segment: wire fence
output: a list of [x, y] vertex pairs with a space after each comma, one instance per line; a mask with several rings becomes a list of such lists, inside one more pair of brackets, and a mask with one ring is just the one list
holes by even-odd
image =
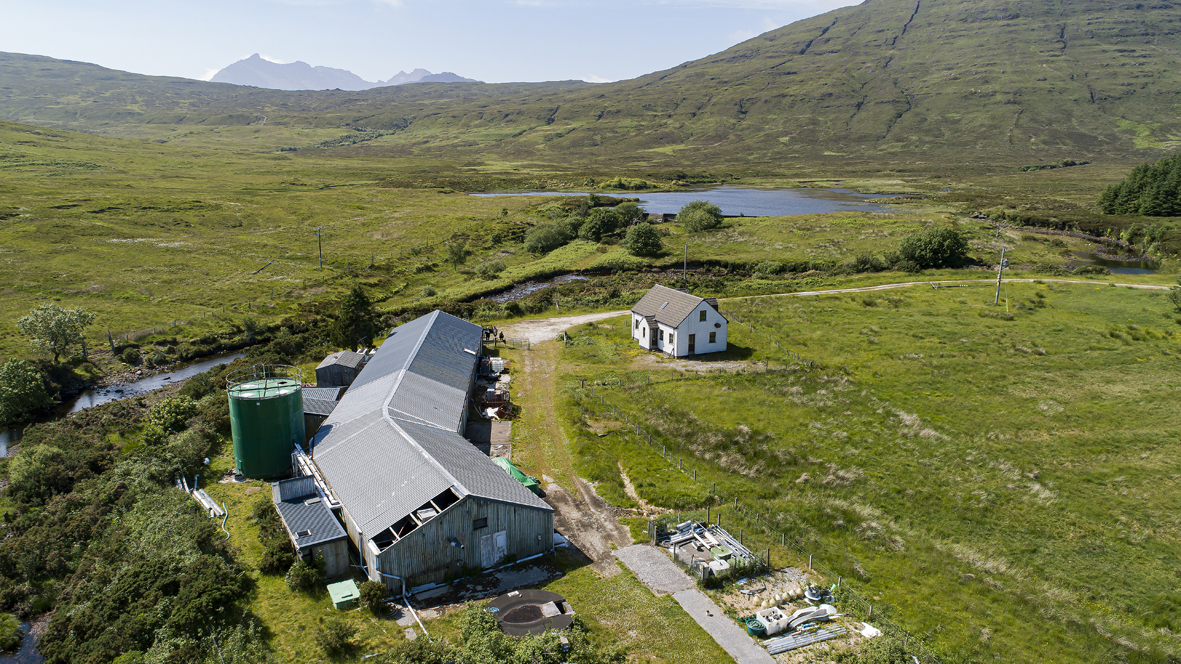
[[[845, 612], [856, 617], [871, 621], [884, 632], [892, 633], [903, 639], [907, 651], [923, 662], [939, 663], [940, 659], [921, 638], [911, 638], [911, 632], [888, 617], [896, 611], [890, 604], [863, 595], [846, 576], [849, 572], [841, 573], [823, 564], [815, 552], [769, 522], [767, 509], [747, 503], [741, 496], [730, 494], [717, 487], [716, 481], [711, 481], [710, 494], [715, 502], [703, 510], [720, 526], [725, 518], [733, 533], [733, 521], [739, 521], [743, 526], [738, 535], [740, 542], [746, 538], [746, 527], [753, 528], [752, 534], [761, 535], [767, 551], [766, 558], [770, 567], [771, 553], [777, 539], [779, 549], [798, 556], [800, 561], [807, 561], [807, 569], [837, 587], [839, 599]], [[699, 470], [717, 471], [694, 457], [684, 457], [669, 449], [668, 440], [658, 428], [648, 428], [640, 423], [640, 418], [616, 405], [606, 403], [604, 391], [613, 387], [617, 389], [647, 385], [652, 383], [624, 385], [622, 380], [593, 382], [588, 388], [580, 378], [580, 384], [566, 386], [584, 412], [600, 417], [614, 419], [625, 425], [641, 442], [645, 442], [667, 462], [694, 483], [707, 482], [704, 476], [699, 478]], [[685, 511], [679, 518], [693, 516], [692, 512]], [[851, 566], [855, 570], [861, 566], [854, 561]], [[751, 550], [759, 554], [761, 547]], [[597, 386], [600, 394], [594, 394]]]

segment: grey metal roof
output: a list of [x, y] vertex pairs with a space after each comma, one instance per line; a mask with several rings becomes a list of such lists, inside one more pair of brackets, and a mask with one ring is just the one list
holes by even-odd
[[361, 366], [365, 357], [362, 354], [347, 350], [342, 350], [327, 356], [317, 367], [317, 369], [324, 368], [335, 365], [345, 366], [351, 368], [357, 368]]
[[653, 316], [657, 322], [676, 328], [695, 309], [703, 302], [703, 298], [697, 297], [683, 291], [671, 289], [661, 285], [654, 285], [630, 311], [645, 317]]
[[337, 401], [332, 400], [309, 398], [305, 396], [303, 399], [303, 412], [306, 414], [322, 416], [330, 415], [337, 405]]
[[338, 401], [342, 393], [345, 389], [344, 387], [302, 387], [303, 399], [316, 399], [334, 401]]
[[313, 458], [335, 495], [367, 538], [375, 535], [452, 486], [461, 497], [471, 495], [541, 509], [550, 509], [457, 433], [466, 416], [464, 405], [478, 356], [481, 345], [481, 327], [437, 311], [396, 328], [370, 360], [313, 439]]
[[[288, 533], [298, 550], [324, 543], [346, 538], [347, 534], [327, 505], [319, 498], [310, 482], [305, 483], [312, 487], [312, 491], [307, 493], [298, 490], [289, 492], [286, 500], [279, 500], [283, 482], [277, 482], [272, 484], [273, 498], [275, 506]], [[301, 484], [305, 478], [293, 478], [284, 482]]]

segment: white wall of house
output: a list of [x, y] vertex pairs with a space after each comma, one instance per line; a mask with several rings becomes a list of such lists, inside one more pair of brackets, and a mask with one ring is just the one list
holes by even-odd
[[[685, 356], [690, 354], [689, 345], [690, 335], [694, 335], [694, 348], [692, 354], [702, 354], [725, 351], [727, 347], [727, 322], [721, 314], [707, 303], [703, 302], [676, 328], [658, 322], [657, 337], [651, 345], [654, 349], [677, 356]], [[650, 343], [647, 337], [648, 324], [643, 317], [633, 313], [631, 317], [631, 337], [644, 348], [649, 348]], [[711, 332], [714, 336], [714, 341], [710, 341]]]
[[[690, 355], [689, 348], [690, 335], [694, 335], [694, 347], [693, 354], [703, 354], [724, 351], [727, 347], [727, 322], [721, 314], [707, 303], [703, 301], [694, 310], [678, 327], [675, 339], [677, 356]], [[714, 333], [714, 342], [710, 342], [710, 333]], [[714, 325], [720, 323], [720, 328]]]

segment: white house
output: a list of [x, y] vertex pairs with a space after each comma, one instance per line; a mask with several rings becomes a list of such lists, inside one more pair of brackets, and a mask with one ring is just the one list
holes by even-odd
[[656, 285], [631, 309], [632, 321], [632, 336], [644, 349], [655, 350], [678, 357], [726, 351], [728, 320], [720, 314], [716, 298], [700, 298], [683, 291]]

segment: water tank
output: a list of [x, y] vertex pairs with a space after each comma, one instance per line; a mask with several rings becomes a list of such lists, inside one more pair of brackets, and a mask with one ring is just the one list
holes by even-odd
[[288, 474], [291, 468], [291, 456], [295, 446], [304, 444], [305, 436], [302, 391], [302, 373], [298, 368], [286, 365], [258, 365], [233, 372], [227, 379], [227, 386], [236, 471], [247, 478], [268, 478]]

